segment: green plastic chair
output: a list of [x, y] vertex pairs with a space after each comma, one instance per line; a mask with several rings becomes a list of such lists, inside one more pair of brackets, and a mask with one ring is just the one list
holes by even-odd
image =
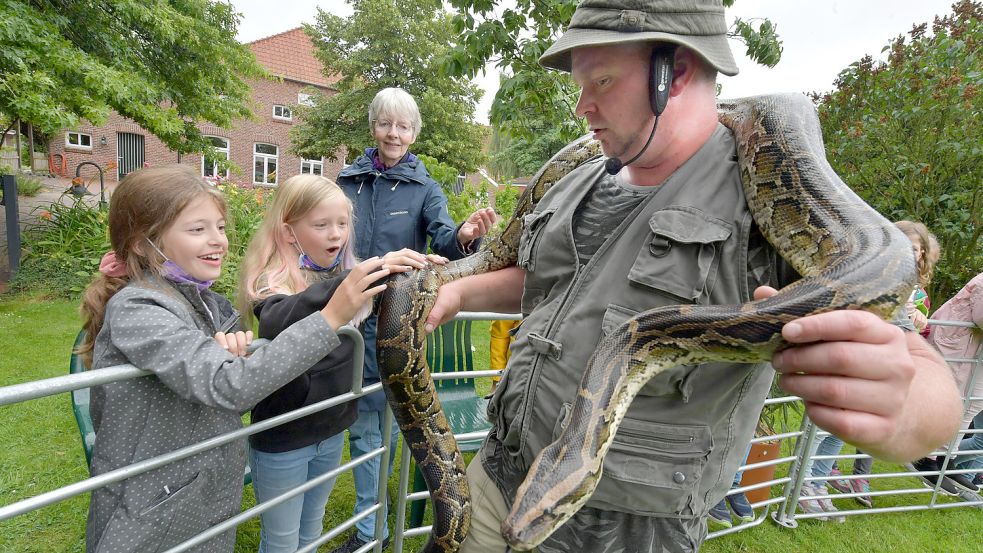
[[[468, 433], [489, 430], [491, 425], [486, 416], [487, 400], [477, 395], [473, 378], [461, 379], [436, 380], [435, 385], [442, 408], [454, 434]], [[471, 338], [472, 321], [452, 321], [439, 326], [427, 339], [426, 357], [431, 373], [474, 371]], [[427, 500], [418, 500], [411, 503], [410, 523], [412, 527], [422, 526]], [[459, 448], [462, 452], [477, 451], [482, 443], [482, 438], [458, 442]], [[413, 483], [413, 492], [426, 491], [426, 484], [421, 471], [416, 467]]]
[[[71, 397], [73, 412], [79, 429], [87, 465], [91, 470], [91, 456], [96, 436], [90, 410], [90, 392], [89, 387], [71, 391]], [[72, 348], [70, 360], [70, 374], [81, 373], [87, 369], [81, 357], [76, 354], [77, 349], [85, 338], [85, 331], [81, 330], [78, 335]], [[251, 471], [247, 463], [244, 474], [244, 485], [249, 485], [251, 481]]]
[[[90, 413], [90, 392], [89, 387], [71, 391], [71, 397], [73, 412], [79, 429], [87, 465], [91, 468], [91, 455], [96, 436]], [[85, 331], [81, 330], [78, 334], [71, 351], [70, 364], [70, 374], [80, 373], [88, 370], [81, 357], [75, 353], [85, 337]]]

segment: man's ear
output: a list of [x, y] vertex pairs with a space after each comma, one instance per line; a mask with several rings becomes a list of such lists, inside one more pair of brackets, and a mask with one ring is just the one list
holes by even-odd
[[676, 48], [674, 62], [673, 80], [670, 90], [670, 97], [677, 96], [690, 85], [700, 69], [700, 61], [695, 53], [689, 49], [681, 46]]

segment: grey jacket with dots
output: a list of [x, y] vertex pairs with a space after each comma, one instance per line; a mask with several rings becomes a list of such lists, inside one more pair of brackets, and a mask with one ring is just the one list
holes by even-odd
[[[94, 476], [241, 428], [241, 413], [302, 373], [340, 344], [339, 338], [318, 312], [293, 324], [270, 343], [246, 358], [233, 357], [212, 338], [216, 332], [238, 329], [238, 315], [226, 298], [207, 290], [201, 293], [194, 286], [151, 279], [131, 283], [115, 294], [107, 304], [104, 324], [94, 343], [93, 370], [128, 363], [154, 374], [92, 388], [92, 412], [96, 435], [90, 473]], [[87, 552], [161, 552], [240, 512], [245, 455], [245, 441], [236, 441], [96, 490], [91, 497], [87, 527]], [[206, 552], [233, 550], [235, 532], [229, 531], [192, 550]]]

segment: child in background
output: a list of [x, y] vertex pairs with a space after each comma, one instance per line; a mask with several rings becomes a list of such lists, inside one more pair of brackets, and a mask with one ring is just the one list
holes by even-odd
[[[971, 323], [976, 327], [943, 326], [939, 325], [933, 327], [930, 340], [946, 359], [972, 359], [978, 355], [983, 336], [983, 272], [973, 278], [949, 300], [937, 310], [933, 319]], [[948, 361], [960, 391], [967, 397], [961, 428], [968, 429], [971, 423], [976, 430], [983, 429], [983, 399], [970, 399], [983, 397], [983, 373], [978, 368], [974, 379], [973, 371], [976, 365], [970, 362]], [[983, 469], [983, 454], [967, 454], [956, 457], [950, 461], [948, 469], [977, 470]], [[948, 478], [969, 491], [976, 492], [983, 483], [983, 472], [962, 474], [946, 474]], [[958, 451], [983, 450], [983, 433], [974, 433], [963, 438], [958, 445]]]
[[[386, 286], [373, 284], [390, 272], [380, 259], [368, 260], [352, 272], [340, 294], [249, 357], [241, 356], [250, 337], [239, 330], [239, 317], [229, 301], [208, 288], [219, 275], [229, 245], [225, 233], [225, 203], [220, 193], [203, 181], [193, 168], [174, 165], [141, 169], [125, 177], [113, 195], [109, 212], [109, 232], [113, 250], [105, 255], [98, 275], [85, 292], [82, 309], [87, 337], [77, 352], [95, 369], [129, 363], [153, 375], [92, 387], [91, 408], [96, 435], [90, 473], [95, 476], [241, 428], [240, 413], [296, 377], [340, 344], [335, 331]], [[166, 550], [240, 512], [246, 444], [234, 441], [92, 491], [86, 533], [87, 551], [140, 552]], [[236, 533], [232, 529], [201, 545], [199, 550], [232, 552]]]
[[[341, 290], [347, 275], [357, 265], [353, 250], [352, 204], [335, 183], [321, 176], [304, 174], [289, 178], [280, 187], [246, 253], [240, 288], [240, 307], [257, 315], [259, 337], [273, 339], [289, 329], [291, 325], [315, 312]], [[357, 403], [351, 400], [250, 436], [249, 458], [254, 488], [258, 502], [268, 501], [340, 466], [345, 431], [358, 417]], [[255, 423], [352, 391], [354, 343], [342, 337], [340, 346], [313, 364], [306, 371], [258, 403], [252, 410], [251, 421]], [[291, 498], [261, 515], [260, 553], [291, 553], [321, 537], [326, 502], [334, 485], [334, 478]], [[427, 258], [410, 250], [388, 254], [382, 259], [394, 272], [423, 267]], [[355, 314], [350, 322], [357, 326], [370, 312], [367, 302]], [[442, 257], [430, 256], [435, 263], [447, 262]]]
[[[737, 493], [730, 493], [709, 511], [707, 520], [710, 531], [718, 531], [724, 529], [731, 528], [733, 524], [731, 513], [728, 509], [728, 504], [740, 523], [751, 523], [755, 518], [753, 510], [746, 496], [742, 491]], [[731, 490], [740, 487], [743, 471], [737, 471], [732, 481]], [[745, 465], [751, 451], [751, 447], [749, 444], [745, 456]]]
[[[807, 476], [822, 478], [828, 477], [832, 474], [834, 459], [813, 459], [814, 455], [829, 456], [838, 455], [845, 442], [833, 435], [828, 435], [824, 437], [817, 437], [811, 445], [811, 449], [806, 457], [809, 459], [803, 470]], [[839, 511], [829, 498], [826, 482], [818, 480], [805, 482], [801, 489], [799, 502], [803, 511], [807, 513], [835, 513]], [[815, 519], [822, 521], [834, 521], [843, 524], [847, 519], [842, 515], [831, 514]]]
[[894, 223], [911, 241], [918, 274], [918, 281], [905, 307], [906, 314], [923, 337], [928, 338], [929, 332], [927, 321], [931, 305], [926, 289], [930, 285], [935, 265], [940, 257], [940, 251], [937, 240], [923, 223], [904, 220]]
[[[928, 318], [931, 302], [925, 289], [930, 285], [935, 265], [940, 257], [940, 248], [937, 240], [924, 224], [906, 220], [902, 220], [894, 223], [910, 240], [916, 264], [918, 280], [914, 289], [905, 306], [905, 313], [917, 331], [925, 338], [929, 337]], [[836, 479], [828, 482], [833, 488], [844, 493], [864, 493], [855, 500], [867, 507], [872, 507], [872, 498], [868, 495], [870, 488], [868, 479]], [[853, 460], [853, 475], [871, 473], [873, 460], [868, 458]], [[925, 458], [915, 462], [915, 466], [921, 465], [927, 467], [936, 466], [934, 458]], [[837, 476], [841, 473], [835, 466], [831, 475]], [[944, 488], [949, 488], [951, 483], [944, 481]], [[935, 475], [924, 478], [935, 479]], [[928, 468], [918, 470], [938, 470]], [[857, 454], [864, 453], [858, 449]]]
[[[489, 363], [491, 370], [505, 370], [510, 356], [510, 352], [509, 348], [513, 339], [514, 329], [518, 327], [521, 321], [507, 320], [494, 320], [490, 326]], [[501, 375], [491, 377], [492, 387], [493, 392], [501, 379]]]

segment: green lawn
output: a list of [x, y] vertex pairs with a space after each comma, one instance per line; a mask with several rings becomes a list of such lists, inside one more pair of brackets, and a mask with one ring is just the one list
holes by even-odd
[[[821, 552], [844, 552], [979, 551], [983, 514], [979, 509], [959, 509], [852, 517], [844, 524], [802, 520], [797, 530], [782, 529], [769, 521], [756, 528], [707, 542], [702, 550], [710, 553], [792, 551]], [[0, 505], [5, 505], [88, 477], [68, 394], [0, 408], [0, 439], [6, 446], [0, 457]], [[76, 303], [39, 296], [0, 296], [0, 386], [61, 375], [68, 372], [69, 350], [80, 325]], [[87, 495], [82, 496], [0, 523], [0, 552], [27, 552], [50, 553], [83, 551]], [[350, 517], [354, 495], [350, 473], [339, 477], [326, 514], [326, 529], [338, 524]], [[236, 552], [241, 553], [256, 551], [260, 524], [254, 520], [239, 528]], [[474, 323], [475, 368], [487, 367], [487, 323]], [[874, 499], [878, 506], [918, 504], [927, 500], [927, 496]], [[915, 485], [915, 479], [907, 478], [889, 482], [874, 482], [875, 489]], [[251, 487], [247, 487], [243, 508], [254, 506]], [[898, 467], [877, 463], [874, 471], [896, 471]], [[414, 551], [424, 539], [417, 538], [405, 551]], [[478, 382], [480, 394], [488, 389], [487, 378]], [[853, 509], [851, 500], [840, 500], [837, 506]], [[396, 491], [395, 476], [390, 483], [390, 491]]]

